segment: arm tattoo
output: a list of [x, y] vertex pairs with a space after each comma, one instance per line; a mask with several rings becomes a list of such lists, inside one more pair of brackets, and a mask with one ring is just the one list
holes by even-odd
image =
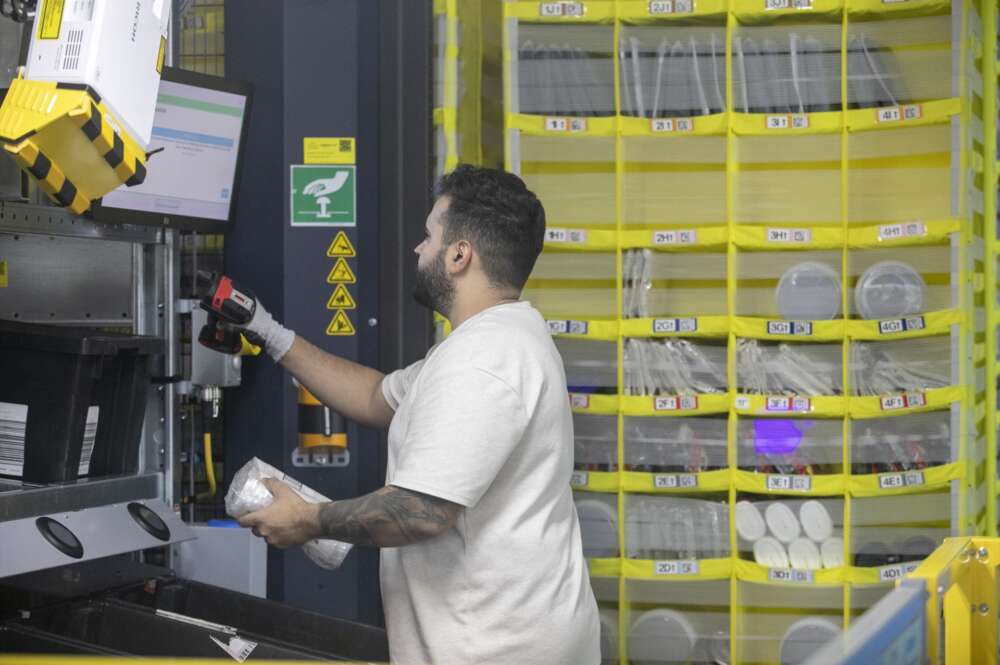
[[355, 499], [326, 503], [319, 510], [319, 538], [329, 538], [360, 545], [383, 547], [394, 547], [414, 543], [437, 536], [453, 526], [462, 506], [443, 499], [389, 485], [369, 494]]

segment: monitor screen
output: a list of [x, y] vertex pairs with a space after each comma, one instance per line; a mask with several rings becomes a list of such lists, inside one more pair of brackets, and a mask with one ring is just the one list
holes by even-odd
[[230, 230], [233, 220], [251, 95], [249, 84], [165, 67], [161, 80], [147, 163], [147, 176], [142, 184], [131, 187], [123, 186], [106, 195], [94, 205], [94, 218], [99, 221], [155, 225], [211, 233], [220, 233]]

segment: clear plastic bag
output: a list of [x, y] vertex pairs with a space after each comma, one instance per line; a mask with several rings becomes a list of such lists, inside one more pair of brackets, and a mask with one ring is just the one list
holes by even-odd
[[[318, 503], [329, 501], [326, 497], [288, 476], [278, 469], [254, 457], [243, 466], [235, 475], [225, 497], [226, 513], [235, 518], [239, 518], [249, 513], [265, 508], [272, 503], [273, 497], [261, 481], [266, 478], [274, 478], [286, 483], [304, 500], [311, 503]], [[302, 545], [304, 553], [316, 564], [327, 569], [336, 569], [341, 565], [352, 547], [351, 544], [329, 539], [314, 539]]]

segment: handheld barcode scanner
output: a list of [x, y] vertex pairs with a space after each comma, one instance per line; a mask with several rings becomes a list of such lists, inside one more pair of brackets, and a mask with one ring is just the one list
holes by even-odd
[[253, 293], [236, 285], [231, 278], [219, 274], [199, 271], [197, 275], [197, 284], [204, 294], [200, 300], [200, 306], [208, 312], [207, 322], [202, 328], [198, 336], [199, 343], [213, 350], [232, 355], [260, 355], [262, 343], [252, 332], [235, 330], [228, 324], [245, 325], [252, 319], [256, 309], [256, 299]]

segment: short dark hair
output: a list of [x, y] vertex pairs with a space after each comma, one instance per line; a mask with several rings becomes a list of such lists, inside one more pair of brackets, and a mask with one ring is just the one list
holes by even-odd
[[468, 240], [481, 258], [484, 272], [494, 287], [512, 287], [520, 291], [524, 286], [543, 247], [545, 228], [545, 215], [543, 206], [537, 197], [517, 175], [498, 170], [462, 164], [438, 180], [434, 188], [434, 198], [449, 197], [449, 206], [444, 218], [443, 241], [445, 246], [460, 240]]

